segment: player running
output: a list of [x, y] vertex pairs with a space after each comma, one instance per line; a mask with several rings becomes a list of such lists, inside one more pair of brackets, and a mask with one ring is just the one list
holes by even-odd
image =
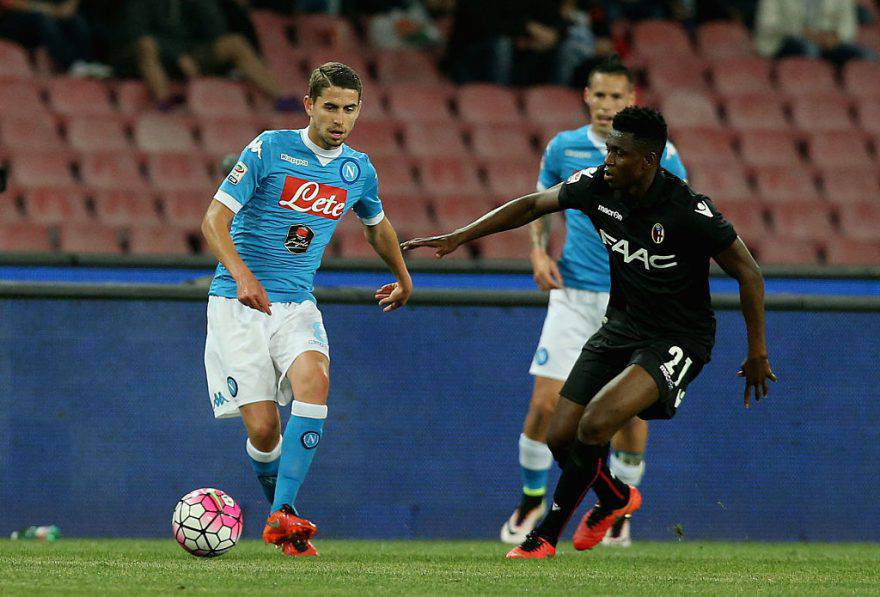
[[[609, 279], [608, 258], [598, 234], [586, 215], [578, 209], [565, 210], [566, 240], [558, 266], [547, 252], [552, 217], [537, 218], [530, 226], [532, 245], [530, 256], [535, 280], [540, 289], [550, 291], [548, 309], [538, 346], [529, 371], [535, 377], [532, 395], [519, 440], [519, 458], [523, 491], [519, 505], [501, 528], [501, 541], [511, 544], [520, 544], [545, 513], [546, 484], [553, 459], [546, 442], [550, 420], [564, 382], [578, 357], [584, 343], [600, 326], [608, 303]], [[632, 74], [621, 62], [611, 60], [600, 64], [589, 75], [583, 98], [590, 109], [591, 125], [559, 133], [549, 143], [542, 159], [537, 188], [541, 192], [563, 181], [574, 172], [602, 164], [606, 152], [605, 145], [613, 117], [625, 107], [635, 103]], [[634, 417], [613, 437], [610, 468], [613, 475], [631, 485], [638, 486], [645, 471], [644, 453], [648, 434], [647, 422]], [[612, 527], [604, 540], [606, 544], [625, 547], [630, 545], [630, 524], [628, 518], [622, 518]], [[682, 179], [688, 178], [675, 146], [667, 141], [660, 165]]]
[[638, 489], [615, 478], [608, 468], [609, 441], [635, 415], [645, 419], [673, 417], [685, 395], [686, 388], [709, 360], [715, 337], [715, 319], [711, 306], [708, 278], [710, 257], [738, 281], [749, 350], [738, 375], [746, 378], [744, 401], [748, 408], [752, 389], [757, 401], [768, 394], [767, 380], [777, 380], [770, 367], [765, 341], [763, 279], [757, 265], [735, 231], [706, 196], [695, 194], [682, 180], [659, 166], [667, 138], [667, 127], [661, 115], [652, 109], [628, 106], [613, 118], [604, 165], [576, 172], [561, 185], [513, 200], [466, 226], [449, 234], [404, 242], [402, 248], [435, 247], [437, 258], [474, 239], [524, 225], [548, 213], [574, 208], [588, 214], [609, 254], [611, 281], [609, 306], [599, 330], [588, 340], [563, 387], [550, 424], [547, 444], [562, 469], [550, 512], [521, 543], [507, 554], [508, 558], [544, 558], [554, 556], [559, 536], [588, 489], [594, 489], [599, 502], [580, 520], [573, 539], [576, 550], [595, 548], [615, 521], [637, 510], [643, 501]]
[[[322, 436], [329, 386], [329, 342], [312, 292], [314, 275], [337, 223], [350, 208], [360, 218], [369, 242], [398, 280], [377, 290], [375, 296], [386, 313], [407, 303], [413, 284], [404, 262], [393, 227], [384, 214], [378, 194], [377, 174], [368, 156], [343, 144], [355, 125], [360, 110], [362, 86], [358, 73], [346, 65], [330, 62], [312, 71], [304, 104], [310, 119], [307, 129], [264, 131], [246, 147], [213, 198], [201, 227], [211, 251], [220, 259], [209, 293], [205, 363], [210, 397], [216, 418], [241, 416], [248, 435], [245, 451], [272, 507], [262, 537], [289, 555], [318, 555], [310, 541], [317, 527], [299, 515], [293, 506]], [[291, 415], [281, 440], [279, 406], [292, 402]]]

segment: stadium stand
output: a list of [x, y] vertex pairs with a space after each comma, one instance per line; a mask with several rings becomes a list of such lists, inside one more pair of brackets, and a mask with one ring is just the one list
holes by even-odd
[[464, 142], [458, 122], [453, 122], [447, 123], [411, 123], [405, 126], [404, 131], [406, 150], [409, 155], [416, 157], [422, 157], [461, 156], [467, 154], [468, 150]]
[[69, 224], [86, 224], [90, 222], [91, 218], [86, 208], [84, 195], [78, 191], [60, 188], [40, 188], [27, 191], [24, 195], [24, 206], [29, 220], [35, 223], [48, 225]]
[[147, 184], [141, 176], [138, 162], [133, 153], [118, 151], [101, 151], [97, 152], [85, 153], [80, 158], [80, 173], [83, 184], [92, 189], [101, 190], [136, 190], [142, 188]]
[[125, 151], [132, 148], [128, 140], [123, 122], [117, 118], [94, 116], [77, 116], [68, 121], [66, 128], [68, 143], [72, 149], [80, 151]]

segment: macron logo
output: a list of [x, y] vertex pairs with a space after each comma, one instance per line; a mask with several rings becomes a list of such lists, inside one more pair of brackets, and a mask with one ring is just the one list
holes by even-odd
[[713, 218], [713, 213], [705, 202], [697, 202], [695, 210], [696, 212], [709, 218]]
[[603, 213], [620, 221], [622, 221], [623, 217], [618, 211], [615, 211], [602, 205], [598, 205], [598, 210]]

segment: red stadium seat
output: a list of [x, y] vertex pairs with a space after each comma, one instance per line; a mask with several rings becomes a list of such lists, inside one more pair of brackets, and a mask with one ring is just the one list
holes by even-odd
[[120, 232], [117, 228], [96, 223], [82, 224], [73, 223], [61, 226], [59, 237], [59, 247], [62, 252], [85, 253], [99, 253], [114, 254], [123, 252], [120, 242]]
[[829, 205], [820, 200], [797, 200], [799, 201], [768, 202], [768, 208], [777, 234], [786, 237], [814, 241], [819, 241], [829, 236], [832, 230]]
[[7, 189], [5, 194], [0, 195], [0, 224], [5, 224], [22, 221], [24, 217], [15, 200], [16, 191], [14, 190]]
[[875, 19], [875, 24], [871, 25], [863, 25], [859, 28], [857, 42], [860, 46], [873, 50], [875, 54], [880, 53], [880, 25], [876, 24], [876, 18], [877, 10], [873, 7], [870, 2], [862, 2], [860, 7], [864, 7], [871, 11], [871, 7], [875, 9], [872, 12]]
[[452, 230], [474, 221], [489, 211], [493, 207], [481, 196], [465, 198], [459, 195], [432, 195], [432, 201], [440, 229], [445, 230]]
[[377, 158], [372, 160], [378, 176], [380, 198], [387, 193], [401, 195], [414, 195], [420, 193], [419, 187], [416, 183], [412, 172], [413, 168], [411, 162], [405, 159], [397, 158]]
[[[689, 162], [686, 162], [690, 185], [695, 191], [708, 196], [714, 200], [723, 200], [727, 203], [732, 202], [748, 202], [754, 198], [755, 194], [749, 186], [746, 172], [738, 162], [731, 162], [722, 167], [713, 164], [699, 165], [691, 167]], [[689, 160], [688, 156], [684, 156], [683, 160]]]
[[161, 223], [158, 214], [155, 201], [149, 194], [142, 191], [102, 191], [94, 194], [94, 201], [95, 213], [98, 221], [109, 226], [120, 227], [137, 224], [147, 226], [157, 225]]
[[48, 116], [41, 118], [30, 117], [26, 118], [21, 116], [7, 117], [0, 115], [0, 146], [9, 149], [19, 148], [37, 150], [56, 150], [65, 144], [58, 131], [54, 118]]
[[300, 47], [315, 48], [326, 46], [337, 48], [344, 48], [357, 46], [358, 40], [350, 24], [343, 18], [327, 14], [300, 14], [291, 18], [295, 31], [296, 45]]
[[12, 42], [4, 40], [0, 40], [0, 78], [15, 78], [24, 79], [31, 78], [33, 74], [30, 65], [27, 54], [24, 48]]
[[134, 136], [136, 145], [139, 149], [150, 152], [182, 152], [198, 149], [192, 134], [192, 125], [188, 119], [176, 116], [153, 114], [146, 114], [137, 120], [134, 127]]
[[[408, 220], [414, 220], [422, 223], [429, 212], [429, 204], [427, 200], [421, 193], [408, 194], [395, 194], [382, 192], [381, 197], [384, 213], [396, 224]], [[353, 213], [352, 218], [357, 219]]]
[[871, 167], [873, 162], [863, 138], [860, 134], [852, 132], [838, 132], [830, 131], [812, 133], [808, 138], [808, 148], [811, 159], [816, 164], [825, 167], [848, 167], [852, 168], [865, 167]]
[[466, 122], [473, 124], [517, 124], [521, 122], [522, 118], [518, 108], [514, 92], [507, 88], [495, 85], [475, 83], [459, 87], [457, 99], [460, 117]]
[[827, 167], [824, 163], [820, 163], [820, 170], [826, 199], [835, 204], [866, 202], [875, 201], [880, 203], [880, 177], [876, 167], [870, 165], [854, 168], [849, 167], [845, 164]]
[[166, 220], [171, 225], [178, 228], [195, 230], [199, 228], [211, 199], [210, 195], [202, 195], [188, 191], [164, 192], [160, 198], [160, 204]]
[[487, 183], [491, 194], [497, 197], [513, 198], [522, 196], [532, 192], [536, 189], [539, 167], [538, 159], [502, 160], [489, 160], [484, 161], [484, 169], [486, 173]]
[[295, 113], [279, 113], [272, 117], [269, 128], [274, 129], [287, 129], [292, 130], [306, 128], [309, 124], [309, 119], [307, 115]]
[[653, 91], [663, 97], [673, 92], [688, 91], [704, 93], [708, 91], [708, 86], [700, 68], [696, 65], [684, 67], [676, 61], [657, 62], [648, 69], [648, 80]]
[[661, 109], [669, 125], [674, 128], [696, 127], [719, 128], [720, 122], [714, 104], [705, 94], [693, 92], [682, 91], [671, 93], [662, 100]]
[[40, 97], [39, 87], [32, 81], [0, 79], [0, 106], [2, 106], [2, 115], [3, 119], [15, 117], [36, 119], [49, 117], [49, 110], [42, 101]]
[[783, 236], [771, 236], [762, 240], [758, 246], [758, 261], [762, 264], [793, 265], [817, 263], [818, 259], [817, 241], [800, 238], [791, 238]]
[[795, 126], [805, 131], [841, 131], [852, 130], [854, 126], [849, 114], [849, 102], [844, 96], [836, 95], [812, 96], [800, 98], [794, 98], [792, 106], [792, 113]]
[[523, 94], [526, 116], [529, 122], [554, 126], [560, 129], [572, 128], [582, 125], [586, 120], [585, 112], [586, 110], [582, 93], [563, 86], [540, 85], [528, 88]]
[[385, 84], [406, 83], [422, 83], [429, 84], [436, 83], [442, 80], [434, 60], [428, 52], [409, 50], [385, 50], [377, 53], [375, 62], [378, 81]]
[[287, 31], [290, 26], [290, 19], [270, 10], [259, 9], [251, 11], [249, 15], [260, 43], [262, 52], [267, 55], [271, 52], [273, 48], [284, 48], [289, 47], [289, 40]]
[[202, 146], [209, 155], [220, 156], [231, 153], [237, 154], [259, 134], [265, 129], [251, 119], [212, 119], [203, 121], [200, 126]]
[[734, 57], [746, 57], [752, 55], [752, 44], [749, 33], [745, 26], [735, 21], [711, 21], [703, 24], [697, 29], [697, 42], [701, 55], [711, 60], [724, 59]]
[[728, 130], [716, 129], [690, 128], [686, 129], [676, 129], [673, 136], [673, 140], [682, 160], [689, 169], [693, 165], [716, 166], [723, 169], [729, 164], [737, 162], [738, 158], [734, 151], [731, 143], [732, 135]]
[[388, 94], [388, 109], [392, 117], [407, 122], [449, 122], [455, 118], [450, 111], [450, 100], [452, 96], [452, 88], [445, 85], [399, 84], [394, 86], [392, 92]]
[[76, 183], [73, 178], [68, 157], [64, 152], [51, 152], [24, 149], [12, 152], [10, 179], [12, 184], [25, 188], [39, 188], [48, 186], [62, 188], [74, 187]]
[[870, 98], [869, 101], [880, 102], [880, 64], [874, 62], [858, 60], [854, 60], [846, 63], [843, 72], [843, 79], [846, 90], [849, 95], [860, 98]]
[[348, 145], [373, 157], [392, 157], [400, 155], [402, 151], [398, 143], [397, 138], [399, 132], [396, 124], [389, 120], [380, 120], [378, 121], [358, 122], [351, 134], [350, 138], [346, 141]]
[[757, 95], [770, 96], [774, 95], [775, 91], [770, 79], [770, 62], [764, 58], [753, 57], [751, 58], [731, 58], [718, 61], [712, 65], [712, 74], [716, 91], [723, 97], [732, 97], [744, 95], [757, 96]]
[[787, 130], [789, 126], [783, 110], [782, 102], [775, 98], [761, 95], [755, 96], [749, 95], [728, 98], [725, 102], [725, 109], [730, 126], [739, 129], [760, 130]]
[[847, 237], [858, 240], [880, 241], [880, 202], [862, 202], [843, 205], [839, 205], [838, 212], [841, 229]]
[[153, 100], [147, 87], [142, 81], [134, 80], [126, 80], [120, 82], [116, 87], [116, 97], [119, 111], [123, 114], [128, 115], [135, 115], [153, 108]]
[[874, 241], [857, 240], [843, 237], [836, 237], [828, 241], [826, 245], [826, 260], [829, 265], [863, 265], [876, 266], [880, 261], [880, 242]]
[[470, 199], [484, 195], [485, 191], [480, 183], [476, 170], [471, 162], [465, 158], [444, 157], [440, 158], [432, 157], [419, 159], [417, 163], [421, 176], [422, 186], [426, 192], [432, 195], [450, 195], [455, 194]]
[[468, 154], [468, 150], [464, 143], [458, 124], [454, 123], [415, 123], [409, 124], [404, 128], [407, 152], [411, 155], [417, 157], [434, 157], [443, 156], [460, 157]]
[[110, 100], [107, 88], [101, 83], [95, 80], [85, 79], [77, 79], [66, 77], [58, 77], [49, 81], [48, 88], [50, 103], [55, 111], [62, 114], [71, 116], [84, 115], [113, 115], [115, 112]]
[[155, 188], [161, 191], [190, 191], [194, 193], [200, 193], [204, 196], [211, 197], [217, 185], [210, 177], [201, 159], [188, 154], [169, 154], [156, 154], [149, 156], [148, 165], [151, 180]]
[[338, 224], [325, 253], [326, 256], [339, 257], [353, 259], [376, 259], [377, 255], [365, 238], [362, 225], [353, 217], [345, 217]]
[[525, 260], [529, 258], [531, 243], [528, 227], [522, 227], [485, 237], [479, 240], [480, 255], [481, 259], [516, 259]]
[[84, 154], [81, 159], [81, 174], [85, 185], [91, 188], [101, 190], [139, 190], [148, 185], [141, 176], [137, 160], [132, 153], [116, 151], [118, 152], [96, 152]]
[[782, 167], [776, 166], [757, 166], [755, 173], [756, 186], [760, 195], [771, 203], [795, 201], [813, 201], [819, 199], [819, 194], [810, 172], [805, 167], [795, 166]]
[[530, 137], [525, 130], [514, 126], [504, 127], [487, 126], [475, 126], [471, 133], [471, 144], [473, 152], [477, 157], [492, 159], [524, 159], [535, 154]]
[[796, 147], [793, 135], [787, 131], [757, 130], [743, 131], [740, 137], [740, 151], [743, 162], [747, 165], [762, 167], [767, 166], [793, 166], [801, 164], [801, 159]]
[[674, 21], [654, 20], [647, 20], [637, 23], [633, 28], [633, 48], [638, 59], [642, 61], [650, 61], [660, 56], [667, 60], [683, 56], [691, 56], [694, 52], [683, 26], [679, 23]]
[[70, 189], [41, 188], [32, 190], [24, 194], [24, 201], [28, 219], [34, 223], [50, 225], [66, 223], [86, 223], [92, 220], [85, 206], [85, 198], [80, 192]]
[[25, 222], [17, 223], [0, 223], [0, 251], [5, 252], [48, 252], [52, 250], [52, 245], [50, 238], [49, 228], [43, 225]]
[[176, 227], [162, 226], [132, 226], [127, 234], [129, 252], [133, 254], [173, 254], [177, 255], [190, 253], [190, 246], [187, 238], [188, 232]]
[[193, 113], [204, 118], [241, 118], [249, 115], [251, 110], [246, 97], [243, 85], [229, 79], [213, 78], [201, 78], [189, 82], [187, 93], [189, 106]]
[[305, 61], [305, 57], [301, 52], [289, 47], [274, 47], [268, 52], [264, 52], [267, 64], [281, 87], [283, 94], [301, 97], [307, 92], [308, 88], [309, 73], [305, 73], [299, 65]]
[[759, 241], [767, 235], [767, 228], [764, 221], [762, 210], [753, 205], [742, 203], [719, 203], [717, 206], [726, 220], [732, 223], [738, 234], [745, 240], [747, 245], [750, 246]]
[[[874, 134], [880, 134], [880, 102], [869, 99], [862, 99], [858, 101], [858, 107], [859, 121], [863, 129]], [[880, 155], [880, 144], [875, 144], [875, 149]]]
[[833, 92], [836, 87], [832, 67], [828, 62], [812, 59], [796, 57], [779, 60], [776, 66], [777, 81], [780, 91], [794, 97], [802, 97], [806, 95], [825, 94]]
[[70, 146], [74, 149], [82, 151], [108, 151], [129, 150], [130, 146], [122, 122], [115, 118], [87, 117], [77, 117], [70, 120], [67, 125], [67, 136]]

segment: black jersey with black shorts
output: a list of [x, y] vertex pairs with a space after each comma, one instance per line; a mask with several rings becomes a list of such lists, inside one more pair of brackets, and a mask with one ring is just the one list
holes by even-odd
[[590, 217], [609, 255], [611, 285], [609, 305], [602, 326], [588, 341], [561, 391], [562, 397], [585, 405], [610, 381], [630, 364], [640, 364], [654, 377], [660, 391], [658, 401], [639, 415], [645, 419], [672, 418], [685, 393], [686, 387], [710, 359], [715, 337], [715, 320], [709, 290], [709, 259], [729, 247], [737, 238], [736, 232], [707, 197], [697, 194], [683, 181], [664, 169], [660, 169], [645, 196], [637, 199], [609, 187], [603, 178], [603, 166], [575, 172], [559, 189], [559, 203], [563, 209], [579, 209]]

